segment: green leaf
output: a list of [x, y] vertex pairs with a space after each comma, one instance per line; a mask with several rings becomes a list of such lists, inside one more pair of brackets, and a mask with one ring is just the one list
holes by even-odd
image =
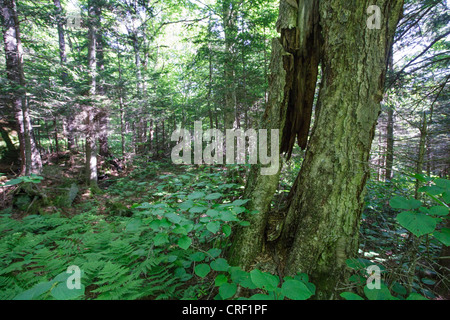
[[407, 292], [406, 288], [397, 282], [395, 282], [392, 288], [393, 291], [397, 293], [402, 295], [406, 295], [407, 293]]
[[411, 293], [407, 299], [405, 300], [428, 300], [428, 299], [421, 295], [417, 293]]
[[221, 193], [214, 193], [207, 195], [205, 198], [205, 200], [216, 200], [222, 197], [224, 195]]
[[445, 203], [449, 204], [450, 202], [450, 192], [444, 192], [442, 196]]
[[13, 179], [5, 183], [4, 186], [10, 186], [19, 184], [23, 182], [23, 180], [19, 178], [17, 179]]
[[436, 282], [434, 280], [426, 278], [422, 278], [421, 280], [424, 284], [429, 285], [434, 285]]
[[199, 262], [203, 261], [206, 257], [206, 254], [203, 252], [197, 252], [193, 254], [189, 257], [192, 261]]
[[350, 292], [344, 292], [340, 294], [341, 297], [347, 300], [365, 300], [362, 297], [354, 293]]
[[224, 271], [222, 272], [228, 271], [229, 267], [230, 267], [227, 261], [228, 260], [222, 259], [224, 258], [220, 258], [216, 260], [215, 260], [210, 263], [211, 268], [216, 271]]
[[208, 209], [206, 213], [206, 215], [208, 215], [210, 217], [214, 218], [218, 216], [219, 214], [219, 212], [217, 210], [213, 209]]
[[69, 289], [66, 282], [60, 282], [51, 292], [51, 294], [55, 299], [60, 300], [72, 300], [84, 295], [85, 289], [84, 285], [81, 284], [81, 285], [80, 289]]
[[238, 220], [234, 214], [232, 212], [228, 211], [221, 211], [220, 214], [219, 219], [225, 222], [229, 222], [238, 221]]
[[172, 212], [168, 213], [165, 216], [169, 221], [175, 224], [179, 224], [181, 222], [182, 218], [178, 215]]
[[219, 287], [225, 283], [229, 282], [228, 281], [228, 277], [227, 276], [223, 274], [218, 274], [220, 275], [216, 276], [215, 282], [215, 286]]
[[232, 231], [230, 226], [226, 224], [222, 226], [222, 230], [226, 237], [229, 237], [230, 236]]
[[209, 231], [214, 234], [216, 234], [220, 229], [221, 223], [218, 221], [212, 221], [208, 223], [206, 227], [208, 231]]
[[450, 228], [442, 228], [441, 231], [437, 231], [433, 233], [433, 236], [442, 243], [446, 246], [450, 246]]
[[437, 186], [441, 188], [446, 190], [450, 190], [450, 180], [439, 178], [441, 179], [436, 179], [434, 182]]
[[392, 296], [389, 290], [385, 284], [381, 284], [381, 288], [379, 289], [369, 289], [366, 284], [364, 288], [364, 292], [366, 296], [369, 300], [391, 300]]
[[256, 294], [252, 296], [248, 299], [251, 300], [273, 300], [273, 298], [268, 295], [262, 294]]
[[425, 186], [418, 189], [419, 192], [423, 192], [428, 194], [434, 196], [442, 194], [445, 190], [435, 185], [431, 185], [433, 186]]
[[179, 203], [179, 208], [184, 211], [186, 211], [193, 207], [194, 205], [193, 201], [189, 200], [188, 200], [186, 201], [185, 201], [180, 204]]
[[198, 192], [193, 192], [192, 194], [188, 195], [188, 199], [191, 200], [195, 200], [200, 199], [205, 197], [205, 193], [204, 192], [200, 192], [196, 191]]
[[416, 236], [419, 237], [432, 232], [435, 230], [437, 223], [436, 219], [426, 215], [422, 213], [414, 212], [410, 212], [406, 211], [401, 213], [397, 216], [397, 221], [405, 228]]
[[252, 281], [258, 288], [262, 288], [266, 290], [271, 291], [276, 290], [274, 289], [278, 287], [279, 281], [278, 277], [268, 273], [262, 272], [257, 269], [255, 269], [250, 272], [250, 276]]
[[186, 250], [190, 247], [192, 243], [192, 239], [191, 238], [187, 236], [184, 236], [180, 238], [177, 243], [178, 243], [178, 246], [185, 250]]
[[237, 285], [234, 283], [223, 283], [219, 288], [219, 293], [221, 297], [225, 300], [230, 298], [234, 296], [236, 293], [237, 289]]
[[357, 259], [347, 259], [346, 262], [347, 266], [352, 269], [359, 271], [360, 270], [365, 269], [370, 266], [373, 265], [373, 261], [372, 263], [371, 261], [366, 259], [359, 258]]
[[239, 206], [238, 207], [243, 205], [249, 202], [251, 200], [246, 199], [248, 200], [244, 200], [238, 199], [240, 200], [236, 200], [232, 203], [231, 204], [231, 205], [235, 206]]
[[164, 244], [169, 243], [168, 234], [164, 233], [160, 233], [155, 236], [153, 240], [155, 246], [163, 245]]
[[422, 204], [421, 201], [419, 201], [415, 199], [408, 199], [403, 197], [397, 196], [390, 200], [390, 206], [395, 209], [400, 209], [411, 210], [419, 208]]
[[205, 264], [198, 264], [194, 269], [195, 274], [201, 278], [203, 278], [207, 276], [210, 273], [211, 269], [209, 265]]
[[139, 219], [135, 219], [131, 221], [127, 224], [127, 225], [125, 229], [126, 232], [134, 232], [138, 231], [142, 224], [142, 221]]
[[435, 206], [429, 209], [429, 213], [436, 216], [445, 216], [449, 214], [449, 209], [447, 207], [441, 206]]
[[216, 258], [221, 254], [222, 250], [217, 248], [213, 248], [207, 251], [209, 255], [213, 258]]
[[201, 206], [196, 206], [192, 208], [189, 211], [189, 212], [194, 214], [197, 213], [202, 213], [206, 211], [207, 209], [207, 207]]
[[292, 300], [305, 300], [309, 299], [312, 295], [312, 294], [308, 288], [303, 282], [296, 280], [288, 280], [283, 283], [281, 290], [282, 288], [282, 294], [286, 296], [288, 298]]
[[39, 283], [30, 289], [23, 292], [18, 295], [13, 299], [15, 300], [32, 300], [37, 298], [44, 293], [49, 291], [55, 283], [54, 281], [51, 281], [47, 282]]

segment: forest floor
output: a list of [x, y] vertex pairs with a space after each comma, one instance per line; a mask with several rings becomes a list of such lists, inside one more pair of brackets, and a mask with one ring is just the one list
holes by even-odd
[[[123, 226], [118, 237], [122, 238], [125, 243], [134, 239], [125, 232], [130, 228], [138, 228], [135, 224], [140, 208], [156, 210], [159, 218], [164, 217], [160, 211], [164, 207], [177, 208], [187, 204], [188, 212], [198, 213], [204, 212], [207, 202], [213, 212], [219, 205], [211, 201], [188, 203], [191, 199], [208, 196], [217, 201], [230, 203], [240, 198], [244, 187], [244, 178], [231, 169], [224, 167], [176, 166], [171, 163], [142, 158], [130, 163], [119, 172], [115, 167], [107, 166], [105, 161], [100, 161], [99, 191], [94, 193], [83, 184], [83, 159], [77, 157], [71, 167], [67, 154], [47, 156], [42, 176], [43, 180], [33, 185], [35, 193], [29, 194], [22, 187], [13, 186], [0, 188], [0, 216], [9, 216], [16, 221], [25, 221], [25, 227], [17, 225], [3, 230], [5, 234], [14, 229], [24, 230], [29, 217], [40, 216], [48, 218], [42, 233], [49, 228], [46, 224], [64, 224], [61, 219], [54, 223], [51, 217], [59, 217], [73, 220], [76, 229], [80, 229], [76, 217], [92, 219], [92, 226], [101, 225], [103, 220], [110, 221], [108, 226], [103, 226], [101, 231], [108, 234], [117, 222]], [[369, 202], [364, 212], [360, 235], [361, 244], [358, 261], [363, 267], [377, 262], [390, 272], [384, 277], [391, 283], [396, 283], [394, 290], [399, 296], [405, 293], [404, 284], [408, 281], [404, 271], [405, 259], [405, 232], [397, 228], [390, 210], [386, 208], [386, 200], [370, 200], [371, 192], [378, 187], [371, 186], [369, 192]], [[437, 248], [431, 244], [423, 249], [422, 258], [418, 260], [418, 269], [416, 280], [417, 291], [434, 299], [449, 298], [437, 293], [442, 280], [438, 272], [439, 267], [435, 259]], [[190, 294], [200, 298], [210, 297], [218, 292], [214, 287], [214, 277], [208, 283], [205, 279], [189, 278], [177, 268], [187, 282], [182, 285], [192, 288]], [[209, 238], [203, 234], [195, 241], [197, 250], [204, 252], [223, 249], [224, 241], [216, 236]], [[65, 241], [82, 237], [78, 230], [72, 236], [61, 234], [50, 242], [54, 251], [67, 250]], [[360, 285], [364, 282], [364, 277], [358, 268], [354, 268], [352, 285], [341, 289], [356, 291], [363, 295]], [[27, 285], [15, 279], [16, 287], [9, 293], [10, 297], [20, 292], [20, 288], [35, 283], [30, 279]], [[98, 281], [89, 287], [90, 292], [103, 292], [99, 283], [106, 280], [98, 276]], [[204, 229], [218, 231], [209, 220], [203, 220]], [[133, 295], [118, 290], [115, 297], [126, 298]], [[163, 296], [177, 293], [175, 284], [169, 293], [165, 292]], [[194, 225], [202, 225], [202, 218], [194, 219]], [[70, 250], [66, 259], [75, 259]], [[170, 245], [163, 252], [170, 252], [174, 249]], [[225, 225], [236, 219], [224, 219]], [[25, 263], [26, 259], [21, 260], [16, 257], [14, 261]], [[128, 259], [122, 267], [130, 267]], [[195, 263], [198, 252], [192, 254]], [[2, 285], [2, 272], [0, 272], [0, 288]], [[136, 297], [143, 298], [154, 295], [150, 294]], [[219, 243], [219, 247], [210, 245]], [[27, 247], [26, 252], [32, 250]], [[111, 255], [117, 254], [115, 250]]]

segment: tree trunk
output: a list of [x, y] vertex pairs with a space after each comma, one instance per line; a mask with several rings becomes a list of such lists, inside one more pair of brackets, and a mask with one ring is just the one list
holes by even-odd
[[33, 136], [31, 122], [26, 99], [26, 86], [23, 68], [23, 53], [20, 35], [19, 21], [16, 6], [15, 0], [0, 0], [0, 4], [6, 62], [6, 71], [9, 82], [14, 91], [9, 99], [9, 103], [13, 111], [17, 125], [17, 130], [20, 142], [21, 166], [21, 174], [29, 175], [33, 173], [38, 174], [42, 171], [42, 161]]
[[[402, 11], [403, 0], [385, 0], [376, 2], [382, 11], [381, 30], [366, 28], [367, 9], [371, 4], [368, 0], [348, 2], [335, 0], [325, 1], [301, 0], [295, 6], [285, 1], [281, 2], [278, 30], [281, 34], [281, 45], [279, 59], [283, 61], [284, 73], [272, 75], [271, 88], [284, 82], [285, 96], [279, 92], [277, 114], [282, 114], [279, 128], [283, 130], [281, 150], [291, 155], [295, 140], [303, 147], [308, 145], [306, 157], [299, 175], [290, 193], [283, 223], [277, 223], [283, 228], [280, 237], [271, 239], [275, 244], [274, 261], [276, 256], [281, 273], [291, 275], [305, 271], [317, 286], [316, 299], [337, 298], [337, 285], [345, 280], [346, 260], [357, 254], [360, 217], [364, 203], [364, 187], [369, 174], [368, 161], [382, 97], [389, 51], [395, 30]], [[264, 222], [270, 216], [259, 214], [257, 225], [242, 229], [231, 256], [247, 269], [251, 266], [252, 258], [263, 245]], [[315, 125], [308, 143], [308, 135], [317, 70], [319, 58], [322, 63], [323, 76], [316, 111]], [[250, 183], [248, 190], [256, 190], [250, 193], [253, 204], [262, 201], [259, 189], [254, 187], [256, 182]], [[274, 106], [269, 102], [269, 114]], [[275, 39], [274, 52], [277, 47]]]

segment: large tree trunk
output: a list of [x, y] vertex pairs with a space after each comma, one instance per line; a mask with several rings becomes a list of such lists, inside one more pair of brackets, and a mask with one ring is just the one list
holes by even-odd
[[23, 68], [23, 54], [20, 33], [19, 22], [15, 0], [0, 0], [0, 4], [6, 62], [7, 77], [10, 82], [13, 91], [9, 99], [15, 117], [20, 144], [20, 151], [22, 164], [21, 169], [21, 174], [29, 175], [33, 173], [38, 174], [42, 171], [42, 161], [33, 136], [31, 121], [26, 99], [26, 86]]
[[364, 188], [369, 174], [368, 161], [377, 120], [379, 115], [389, 51], [398, 21], [402, 12], [403, 0], [386, 0], [377, 2], [382, 12], [381, 30], [366, 28], [367, 8], [371, 5], [370, 1], [347, 2], [335, 0], [333, 1], [321, 1], [319, 8], [323, 40], [323, 80], [321, 86], [314, 129], [304, 163], [291, 194], [291, 199], [283, 233], [278, 246], [285, 258], [285, 272], [290, 275], [300, 272], [307, 272], [317, 287], [317, 298], [322, 299], [336, 298], [336, 290], [339, 283], [345, 279], [345, 260], [357, 254], [360, 219], [364, 204]]
[[[287, 94], [278, 98], [278, 111], [287, 115], [279, 122], [283, 131], [281, 149], [290, 157], [296, 139], [302, 148], [308, 145], [305, 161], [290, 194], [284, 220], [280, 237], [270, 239], [274, 244], [279, 269], [286, 275], [304, 272], [310, 275], [317, 288], [316, 299], [336, 298], [336, 286], [345, 279], [345, 260], [357, 254], [360, 217], [364, 203], [364, 187], [369, 174], [368, 163], [376, 123], [379, 115], [389, 51], [395, 30], [402, 11], [403, 0], [385, 0], [376, 2], [382, 11], [381, 29], [366, 28], [367, 10], [371, 4], [368, 0], [347, 2], [338, 0], [323, 1], [301, 0], [297, 3], [281, 1], [278, 26], [284, 51], [277, 55], [284, 61], [284, 72], [271, 76], [280, 80], [271, 82], [271, 87], [284, 81]], [[232, 260], [249, 269], [255, 251], [249, 247], [256, 243], [259, 251], [263, 227], [251, 225], [243, 234], [253, 234], [254, 241], [239, 242], [232, 251], [232, 257], [245, 256]], [[308, 135], [318, 63], [321, 58], [323, 75], [316, 111], [315, 125], [308, 144]], [[256, 190], [250, 195], [253, 203], [261, 199]], [[249, 190], [254, 189], [254, 183], [250, 183]]]

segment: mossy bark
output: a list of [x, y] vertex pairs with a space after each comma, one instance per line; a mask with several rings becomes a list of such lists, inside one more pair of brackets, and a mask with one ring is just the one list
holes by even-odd
[[[366, 23], [370, 16], [367, 11], [371, 1], [312, 1], [308, 0], [290, 1], [282, 0], [280, 6], [280, 16], [277, 26], [282, 38], [274, 41], [272, 57], [270, 90], [271, 98], [262, 124], [276, 124], [281, 131], [281, 150], [290, 156], [296, 139], [301, 147], [308, 146], [306, 157], [300, 173], [290, 193], [283, 232], [275, 244], [277, 259], [286, 276], [302, 272], [308, 273], [317, 287], [316, 299], [328, 299], [337, 298], [337, 287], [344, 278], [345, 260], [357, 254], [359, 224], [364, 202], [364, 187], [369, 175], [368, 160], [380, 108], [389, 53], [396, 27], [402, 12], [403, 0], [382, 0], [377, 2], [382, 14], [381, 29], [369, 29]], [[250, 218], [251, 227], [239, 230], [233, 246], [231, 261], [249, 269], [254, 259], [264, 248], [264, 233], [269, 214], [270, 203], [278, 181], [278, 176], [263, 178], [254, 169], [247, 185], [247, 194], [251, 201], [250, 208], [261, 211]], [[308, 143], [308, 135], [319, 62], [322, 66], [323, 76], [316, 111], [315, 125]]]
[[278, 250], [285, 255], [285, 273], [291, 275], [300, 272], [307, 272], [317, 287], [316, 299], [336, 299], [339, 283], [345, 279], [345, 260], [352, 257], [357, 253], [360, 218], [364, 203], [364, 188], [369, 175], [368, 161], [377, 120], [379, 115], [389, 52], [395, 30], [402, 11], [403, 0], [377, 1], [382, 13], [381, 29], [370, 29], [366, 27], [367, 9], [371, 4], [367, 1], [343, 2], [345, 1], [321, 1], [319, 6], [320, 18], [323, 40], [323, 53], [322, 57], [323, 77], [318, 101], [316, 119], [305, 160], [300, 173], [290, 195], [291, 200], [282, 236], [278, 244]]

